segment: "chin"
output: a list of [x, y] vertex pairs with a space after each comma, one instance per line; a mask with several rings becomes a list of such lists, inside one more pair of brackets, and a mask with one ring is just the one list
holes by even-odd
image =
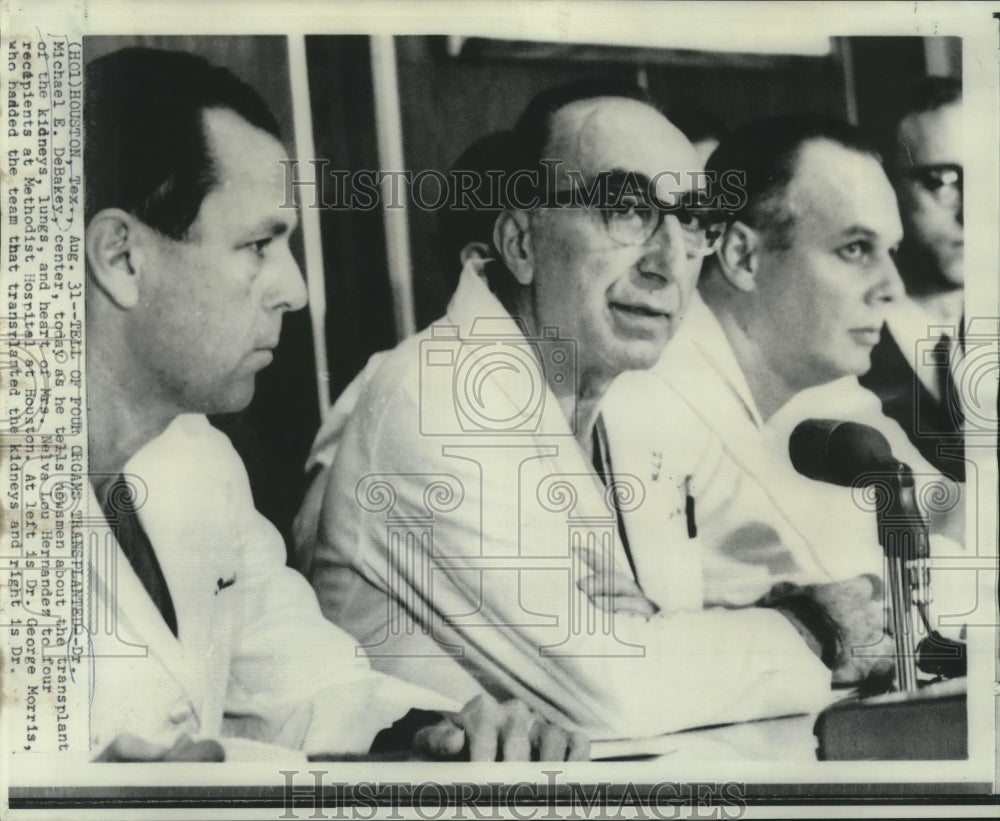
[[826, 382], [832, 382], [847, 377], [860, 377], [867, 373], [871, 368], [871, 357], [869, 353], [863, 359], [855, 363], [838, 368], [832, 369], [828, 375]]
[[621, 372], [650, 369], [658, 362], [665, 346], [662, 345], [658, 346], [649, 346], [649, 348], [641, 351], [633, 351], [621, 359]]
[[207, 414], [229, 414], [238, 413], [244, 410], [250, 405], [255, 393], [255, 384], [251, 379], [249, 384], [242, 384], [231, 386], [229, 390], [224, 393], [216, 394], [209, 398], [200, 410]]
[[957, 289], [964, 287], [964, 260], [960, 259], [952, 261], [950, 264], [945, 263], [942, 267], [942, 275], [945, 282]]

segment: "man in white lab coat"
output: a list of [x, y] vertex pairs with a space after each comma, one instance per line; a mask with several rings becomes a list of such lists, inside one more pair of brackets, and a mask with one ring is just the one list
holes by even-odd
[[491, 260], [469, 259], [445, 317], [373, 365], [340, 438], [308, 567], [325, 614], [357, 636], [378, 667], [462, 699], [480, 691], [517, 696], [552, 718], [562, 717], [603, 736], [648, 735], [694, 726], [812, 710], [829, 698], [830, 669], [845, 667], [834, 635], [879, 640], [881, 608], [866, 577], [767, 608], [704, 611], [698, 540], [691, 538], [684, 471], [644, 469], [642, 478], [619, 470], [600, 417], [600, 401], [616, 376], [655, 364], [688, 304], [696, 275], [693, 260], [711, 249], [710, 235], [697, 212], [683, 206], [700, 163], [688, 141], [636, 92], [576, 85], [539, 95], [514, 129], [510, 167], [536, 186], [508, 189], [507, 207], [494, 223]]
[[[903, 233], [894, 193], [874, 148], [857, 129], [839, 121], [813, 116], [786, 116], [750, 123], [727, 137], [709, 162], [709, 171], [740, 170], [745, 176], [745, 200], [731, 204], [726, 230], [702, 271], [700, 285], [679, 333], [652, 370], [623, 377], [612, 390], [607, 413], [613, 449], [622, 465], [641, 464], [653, 451], [664, 465], [694, 464], [690, 479], [696, 528], [702, 543], [706, 603], [730, 606], [751, 605], [780, 583], [806, 585], [850, 578], [862, 573], [881, 573], [883, 560], [876, 533], [874, 510], [858, 492], [806, 479], [796, 473], [787, 454], [794, 425], [811, 416], [863, 422], [883, 432], [896, 454], [917, 472], [921, 500], [937, 500], [932, 524], [936, 533], [960, 539], [960, 489], [923, 461], [896, 423], [883, 415], [875, 396], [859, 387], [856, 377], [867, 371], [887, 313], [904, 292], [892, 257]], [[975, 607], [974, 586], [960, 606]], [[939, 579], [942, 587], [955, 580], [946, 574]]]
[[[195, 760], [299, 754], [364, 754], [391, 724], [421, 755], [446, 756], [465, 752], [473, 758], [562, 758], [586, 755], [586, 740], [562, 732], [515, 702], [501, 705], [485, 698], [466, 705], [373, 671], [348, 636], [324, 619], [304, 578], [285, 566], [286, 553], [277, 531], [255, 511], [244, 467], [225, 437], [209, 425], [203, 414], [238, 411], [253, 398], [255, 375], [271, 361], [285, 312], [304, 307], [305, 285], [287, 242], [298, 217], [284, 203], [283, 149], [275, 120], [255, 92], [228, 72], [188, 54], [129, 48], [94, 61], [87, 68], [86, 198], [88, 431], [91, 485], [87, 521], [106, 520], [105, 547], [93, 553], [92, 645], [90, 685], [92, 746], [102, 760]], [[430, 711], [398, 724], [411, 707]]]

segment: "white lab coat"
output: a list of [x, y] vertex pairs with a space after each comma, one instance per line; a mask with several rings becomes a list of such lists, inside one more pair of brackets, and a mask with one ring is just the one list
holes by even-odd
[[355, 654], [356, 641], [323, 618], [306, 580], [286, 565], [285, 547], [275, 528], [255, 510], [243, 464], [225, 436], [200, 416], [181, 416], [130, 460], [123, 473], [139, 489], [138, 516], [150, 539], [170, 589], [178, 623], [179, 639], [171, 633], [104, 521], [96, 497], [90, 492], [88, 516], [92, 591], [90, 629], [93, 651], [91, 678], [91, 747], [96, 754], [122, 733], [133, 733], [153, 742], [169, 744], [181, 734], [222, 740], [229, 757], [267, 757], [279, 751], [232, 740], [236, 737], [311, 753], [365, 753], [376, 734], [413, 708], [452, 710], [460, 706], [438, 695], [371, 670], [364, 656]]
[[[657, 449], [664, 464], [697, 462], [691, 478], [699, 538], [704, 548], [705, 603], [741, 606], [757, 600], [780, 581], [807, 584], [843, 580], [866, 572], [883, 576], [883, 552], [878, 542], [873, 503], [863, 492], [806, 479], [795, 471], [788, 454], [788, 439], [796, 424], [808, 418], [847, 419], [869, 425], [884, 433], [896, 457], [910, 464], [916, 475], [920, 501], [935, 501], [931, 517], [932, 545], [937, 555], [962, 556], [963, 487], [945, 479], [916, 452], [899, 426], [883, 414], [877, 398], [850, 377], [799, 393], [766, 422], [761, 418], [748, 385], [719, 322], [696, 294], [678, 332], [653, 370], [627, 374], [614, 383], [606, 403], [605, 417], [618, 464], [626, 467]], [[975, 606], [975, 573], [939, 573], [937, 579], [943, 612], [965, 612]]]
[[[688, 538], [684, 507], [687, 469], [628, 475], [612, 454], [633, 560], [645, 593], [663, 609], [651, 619], [624, 615], [608, 616], [590, 606], [576, 583], [591, 572], [580, 558], [582, 544], [600, 552], [624, 574], [629, 572], [607, 493], [575, 440], [553, 394], [541, 379], [541, 403], [531, 404], [524, 362], [483, 375], [465, 357], [499, 355], [499, 340], [525, 351], [525, 338], [472, 266], [467, 266], [445, 318], [433, 328], [400, 344], [371, 374], [343, 431], [326, 491], [315, 550], [304, 549], [324, 613], [368, 645], [374, 665], [462, 700], [485, 688], [496, 696], [517, 696], [553, 719], [567, 719], [601, 737], [645, 736], [689, 727], [812, 710], [829, 700], [829, 674], [783, 615], [765, 609], [703, 611], [699, 544]], [[495, 433], [529, 406], [530, 431]], [[474, 321], [491, 319], [490, 336], [471, 332]], [[535, 345], [543, 360], [550, 355], [549, 341]]]

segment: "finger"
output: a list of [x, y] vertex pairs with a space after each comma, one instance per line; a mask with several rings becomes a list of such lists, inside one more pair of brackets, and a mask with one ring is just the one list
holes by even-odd
[[583, 577], [578, 582], [578, 587], [590, 596], [601, 595], [637, 595], [641, 590], [634, 580], [616, 572]]
[[[124, 734], [115, 738], [94, 760], [100, 762], [136, 762], [161, 760], [167, 750], [166, 746], [154, 744], [133, 734]], [[187, 735], [181, 738], [190, 740]]]
[[578, 546], [574, 548], [576, 553], [590, 569], [598, 573], [603, 573], [602, 563], [601, 558], [594, 549], [583, 546]]
[[505, 714], [505, 718], [500, 728], [500, 740], [502, 747], [503, 761], [531, 761], [531, 744], [530, 737], [536, 718], [527, 706], [521, 701], [510, 701], [501, 706]]
[[578, 731], [570, 734], [566, 759], [568, 761], [585, 761], [590, 760], [590, 741], [588, 735]]
[[601, 595], [595, 596], [588, 596], [588, 603], [604, 611], [610, 612], [614, 612], [616, 604], [614, 597], [612, 597]]
[[882, 579], [876, 574], [869, 573], [862, 576], [869, 581], [872, 589], [871, 596], [875, 601], [881, 601], [884, 596], [884, 585]]
[[540, 720], [540, 729], [537, 733], [538, 737], [537, 744], [539, 761], [560, 761], [565, 760], [568, 745], [570, 740], [568, 734], [556, 725]]
[[438, 723], [421, 729], [414, 736], [413, 747], [415, 752], [433, 758], [448, 758], [458, 756], [462, 751], [465, 745], [466, 735], [463, 730], [447, 718]]
[[453, 716], [453, 721], [465, 731], [465, 737], [468, 745], [470, 761], [495, 761], [497, 756], [498, 741], [504, 716], [502, 709], [492, 698], [480, 695], [470, 701], [461, 712]]
[[163, 761], [182, 762], [221, 762], [225, 760], [225, 753], [223, 747], [216, 741], [209, 739], [193, 741], [186, 735], [178, 739], [175, 743], [163, 756]]
[[593, 596], [590, 600], [594, 605], [605, 611], [610, 611], [617, 614], [636, 615], [649, 619], [659, 611], [654, 604], [640, 595], [618, 595], [614, 596]]

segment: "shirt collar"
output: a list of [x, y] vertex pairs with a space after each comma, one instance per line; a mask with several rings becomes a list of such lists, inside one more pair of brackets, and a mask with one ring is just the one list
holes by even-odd
[[754, 399], [748, 383], [722, 327], [712, 311], [696, 291], [693, 296], [678, 332], [668, 345], [657, 369], [669, 362], [669, 367], [702, 367], [697, 361], [691, 360], [684, 350], [694, 348], [698, 355], [723, 381], [741, 403], [749, 419], [760, 429], [765, 425]]

